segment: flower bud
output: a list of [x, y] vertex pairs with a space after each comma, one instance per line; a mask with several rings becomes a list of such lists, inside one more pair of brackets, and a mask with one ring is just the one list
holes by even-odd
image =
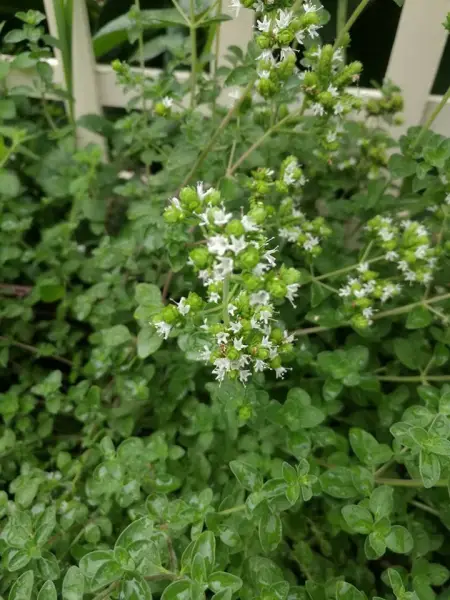
[[166, 222], [171, 224], [183, 221], [185, 217], [183, 211], [173, 206], [169, 206], [164, 212], [164, 215], [163, 215]]
[[206, 247], [197, 247], [192, 250], [189, 254], [190, 258], [194, 264], [198, 269], [204, 269], [208, 264], [210, 256], [208, 251]]
[[276, 278], [268, 282], [267, 289], [272, 296], [279, 299], [284, 298], [287, 292], [287, 287], [285, 283], [280, 279]]
[[228, 235], [233, 235], [237, 237], [239, 237], [245, 234], [245, 230], [243, 226], [241, 221], [237, 219], [232, 219], [227, 225], [225, 230]]
[[248, 215], [255, 223], [259, 225], [263, 223], [267, 216], [267, 211], [265, 207], [262, 203], [259, 203], [251, 209], [248, 214]]
[[272, 36], [268, 33], [260, 33], [256, 38], [256, 43], [260, 49], [264, 50], [265, 49], [269, 49], [273, 45], [272, 40]]
[[302, 282], [302, 273], [294, 268], [288, 268], [282, 267], [280, 271], [280, 275], [285, 283], [288, 285]]
[[171, 324], [175, 323], [178, 319], [179, 317], [179, 313], [177, 309], [174, 305], [169, 305], [165, 307], [164, 307], [160, 313], [160, 318], [157, 320], [162, 320], [166, 322], [167, 323]]
[[202, 308], [204, 303], [202, 299], [198, 294], [194, 292], [190, 292], [188, 295], [187, 299], [187, 303], [191, 308], [193, 311], [199, 310]]

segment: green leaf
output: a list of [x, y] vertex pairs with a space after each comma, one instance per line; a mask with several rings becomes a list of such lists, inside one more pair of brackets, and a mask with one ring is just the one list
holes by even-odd
[[160, 289], [156, 285], [152, 284], [144, 283], [140, 283], [136, 285], [135, 298], [138, 304], [145, 306], [149, 306], [162, 307], [163, 303]]
[[393, 509], [393, 491], [392, 487], [386, 485], [382, 485], [374, 489], [370, 497], [370, 501], [369, 506], [377, 521], [382, 518], [390, 515]]
[[38, 546], [42, 546], [46, 543], [54, 529], [56, 525], [56, 509], [54, 505], [47, 508], [38, 518], [35, 527], [35, 541]]
[[5, 564], [8, 571], [13, 572], [25, 568], [30, 561], [31, 557], [28, 551], [19, 549], [9, 548], [4, 555]]
[[430, 452], [438, 455], [450, 457], [450, 440], [440, 437], [435, 437], [429, 437], [425, 442], [426, 449]]
[[421, 478], [425, 488], [431, 488], [436, 484], [440, 477], [441, 472], [441, 468], [440, 463], [438, 457], [434, 454], [421, 450], [419, 457], [419, 470]]
[[417, 359], [417, 355], [415, 345], [411, 344], [409, 340], [402, 338], [396, 338], [393, 343], [394, 351], [399, 361], [410, 369], [415, 371], [420, 369], [420, 364]]
[[388, 164], [388, 168], [394, 178], [401, 178], [410, 176], [415, 174], [417, 165], [414, 160], [399, 154], [395, 154], [390, 157]]
[[342, 581], [338, 581], [336, 584], [336, 600], [366, 600], [365, 595], [354, 586], [346, 582]]
[[163, 341], [163, 338], [157, 334], [154, 328], [149, 326], [142, 329], [140, 331], [137, 338], [137, 350], [139, 358], [144, 359], [153, 354], [159, 349]]
[[248, 464], [237, 460], [230, 462], [230, 468], [233, 473], [240, 483], [245, 489], [249, 491], [253, 491], [258, 489], [262, 486], [263, 480], [261, 475], [255, 468]]
[[265, 553], [273, 552], [278, 546], [282, 538], [282, 526], [280, 516], [268, 512], [262, 516], [259, 521], [259, 537], [261, 545]]
[[312, 405], [310, 396], [307, 392], [299, 388], [292, 388], [289, 392], [286, 400], [282, 408], [282, 415], [287, 426], [291, 431], [295, 431], [302, 429], [314, 428], [325, 419], [325, 415], [322, 410]]
[[132, 338], [132, 337], [127, 327], [123, 325], [117, 325], [108, 329], [102, 330], [102, 336], [103, 342], [106, 346], [111, 347], [115, 347], [129, 342]]
[[204, 531], [197, 538], [193, 547], [192, 554], [194, 558], [197, 553], [201, 555], [205, 562], [205, 566], [208, 573], [214, 568], [215, 562], [215, 553], [216, 545], [214, 533], [210, 531]]
[[7, 600], [30, 600], [32, 594], [34, 581], [34, 574], [32, 570], [28, 570], [19, 577], [15, 582], [12, 587]]
[[109, 561], [114, 557], [112, 551], [94, 551], [84, 555], [79, 562], [79, 566], [85, 577], [88, 581], [92, 579], [102, 565]]
[[342, 508], [342, 513], [345, 520], [349, 527], [357, 533], [368, 534], [372, 531], [373, 521], [373, 517], [368, 509], [357, 505], [349, 505]]
[[12, 171], [7, 170], [3, 168], [0, 168], [0, 195], [8, 198], [12, 198], [16, 197], [20, 194], [21, 190], [21, 184], [19, 179], [17, 175]]
[[51, 580], [47, 580], [42, 586], [37, 596], [37, 600], [57, 600], [57, 594], [56, 589], [54, 584]]
[[161, 600], [191, 600], [190, 587], [190, 582], [186, 579], [187, 580], [176, 581], [172, 583], [166, 588], [161, 596]]
[[123, 570], [120, 564], [114, 560], [108, 560], [102, 564], [93, 577], [91, 583], [91, 591], [95, 592], [111, 583], [120, 579], [123, 573]]
[[143, 517], [133, 522], [124, 529], [115, 543], [115, 548], [122, 548], [126, 550], [129, 549], [132, 544], [139, 542], [151, 541], [153, 534], [153, 521], [147, 517]]
[[62, 594], [63, 600], [82, 600], [84, 592], [84, 578], [83, 574], [79, 568], [75, 566], [71, 566], [68, 570], [64, 578], [62, 586]]
[[209, 589], [216, 593], [220, 592], [224, 590], [229, 590], [233, 593], [237, 592], [242, 586], [242, 580], [238, 577], [230, 573], [218, 571], [211, 574], [208, 579], [208, 585]]
[[334, 467], [326, 471], [320, 476], [320, 480], [323, 490], [328, 494], [336, 498], [347, 499], [355, 497], [358, 493], [354, 485], [351, 470], [346, 467]]
[[440, 413], [445, 415], [450, 416], [450, 391], [448, 391], [443, 393], [439, 400], [439, 411]]
[[386, 544], [388, 548], [394, 552], [398, 553], [405, 554], [409, 553], [412, 549], [414, 544], [413, 539], [409, 531], [403, 526], [396, 525], [391, 528], [390, 533], [386, 537]]
[[152, 600], [152, 594], [149, 585], [143, 577], [137, 573], [126, 573], [122, 579], [119, 591], [119, 598], [123, 598], [125, 600]]
[[417, 306], [412, 309], [408, 314], [406, 322], [406, 329], [417, 329], [427, 327], [432, 322], [433, 318], [430, 312], [426, 307], [422, 306]]
[[358, 428], [350, 428], [349, 439], [352, 449], [360, 460], [367, 465], [371, 466], [375, 466], [389, 461], [392, 456], [392, 451], [387, 445], [379, 443], [370, 433]]
[[39, 297], [42, 302], [48, 303], [52, 303], [64, 298], [65, 294], [65, 288], [56, 277], [48, 277], [40, 280], [37, 285], [37, 289], [39, 294]]

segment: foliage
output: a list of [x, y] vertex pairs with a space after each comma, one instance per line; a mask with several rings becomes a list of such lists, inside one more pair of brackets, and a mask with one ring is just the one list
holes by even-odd
[[[8, 32], [9, 42], [23, 45], [11, 63], [1, 63], [0, 224], [0, 370], [2, 378], [0, 442], [1, 596], [10, 600], [151, 599], [175, 600], [196, 599], [361, 600], [367, 597], [406, 600], [432, 600], [448, 596], [450, 432], [449, 328], [448, 324], [450, 141], [429, 130], [436, 112], [424, 128], [414, 127], [395, 144], [389, 132], [398, 123], [402, 102], [395, 85], [385, 82], [378, 98], [365, 101], [347, 90], [357, 82], [362, 65], [343, 61], [349, 24], [342, 29], [334, 46], [321, 44], [319, 31], [327, 16], [317, 3], [294, 4], [289, 0], [257, 3], [257, 34], [247, 53], [230, 47], [228, 64], [207, 75], [196, 52], [197, 15], [188, 16], [191, 46], [154, 80], [118, 61], [113, 64], [119, 82], [131, 96], [126, 113], [113, 120], [87, 115], [74, 126], [62, 107], [45, 99], [50, 94], [66, 101], [68, 95], [53, 84], [41, 14], [20, 13], [24, 28]], [[86, 127], [108, 139], [109, 161], [98, 146], [76, 147], [76, 127]], [[142, 49], [145, 18], [136, 8], [130, 13], [131, 32]], [[17, 84], [12, 71], [35, 68], [34, 91]], [[178, 66], [191, 62], [191, 76], [178, 75]]]

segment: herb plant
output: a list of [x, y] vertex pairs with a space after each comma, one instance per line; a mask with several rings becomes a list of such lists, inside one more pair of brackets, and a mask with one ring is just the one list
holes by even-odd
[[[154, 80], [116, 60], [112, 66], [131, 100], [124, 114], [107, 118], [88, 116], [73, 124], [68, 95], [54, 85], [40, 13], [19, 13], [24, 28], [7, 33], [7, 42], [23, 44], [12, 62], [1, 62], [0, 137], [0, 370], [2, 378], [0, 444], [1, 596], [10, 600], [107, 600], [200, 600], [204, 598], [284, 600], [445, 599], [449, 593], [450, 461], [449, 290], [450, 142], [430, 129], [449, 92], [424, 126], [410, 129], [397, 144], [391, 136], [401, 117], [402, 97], [393, 83], [384, 82], [378, 99], [364, 100], [355, 88], [363, 65], [344, 61], [351, 26], [368, 2], [362, 0], [332, 45], [321, 42], [320, 31], [328, 16], [318, 2], [232, 0], [235, 9], [252, 8], [256, 11], [256, 35], [246, 54], [231, 46], [228, 65], [205, 71], [209, 57], [197, 53], [197, 30], [206, 21], [225, 18], [191, 2], [189, 14], [173, 0], [190, 31], [189, 46]], [[76, 128], [84, 126], [108, 138], [108, 161], [99, 146], [76, 147]], [[142, 46], [145, 21], [136, 5], [131, 12], [129, 36]], [[35, 68], [35, 90], [25, 90], [11, 79], [12, 70]], [[69, 116], [48, 94], [67, 102]], [[179, 71], [188, 62], [192, 73]]]

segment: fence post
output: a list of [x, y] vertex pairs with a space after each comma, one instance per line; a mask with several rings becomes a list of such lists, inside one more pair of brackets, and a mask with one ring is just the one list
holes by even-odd
[[404, 118], [404, 124], [396, 130], [399, 134], [405, 132], [408, 127], [420, 124], [423, 119], [428, 100], [442, 56], [447, 38], [447, 33], [442, 25], [445, 17], [450, 8], [450, 0], [405, 0], [388, 66], [386, 76], [401, 87], [405, 99]]
[[[85, 0], [75, 0], [73, 4], [72, 25], [72, 75], [74, 107], [74, 115], [75, 121], [80, 117], [87, 114], [102, 115], [102, 110], [97, 89], [96, 72], [96, 65], [92, 47], [92, 42], [87, 10]], [[105, 160], [107, 155], [106, 145], [103, 137], [77, 125], [76, 135], [79, 146], [83, 147], [90, 143], [94, 143], [101, 146]], [[54, 0], [44, 0], [44, 4], [49, 28], [51, 35], [58, 39], [59, 35], [54, 8]], [[57, 78], [64, 82], [64, 73], [61, 52], [55, 48], [55, 56], [58, 62], [57, 71]]]
[[235, 10], [229, 6], [231, 0], [223, 0], [221, 13], [235, 17], [231, 20], [220, 23], [219, 43], [217, 49], [217, 63], [219, 67], [227, 63], [225, 58], [229, 46], [234, 45], [239, 47], [245, 52], [249, 42], [253, 39], [254, 16], [254, 11], [247, 9], [241, 9], [237, 18], [235, 15]]

